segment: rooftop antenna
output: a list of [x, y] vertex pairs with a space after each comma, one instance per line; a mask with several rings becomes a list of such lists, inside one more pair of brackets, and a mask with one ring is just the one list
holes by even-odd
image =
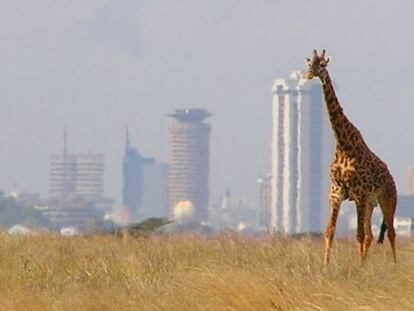
[[66, 157], [67, 153], [67, 148], [68, 140], [67, 129], [68, 128], [64, 127], [64, 138], [63, 136], [64, 140], [64, 144], [63, 153]]
[[130, 146], [129, 129], [129, 128], [130, 127], [126, 126], [126, 133], [125, 148], [125, 150], [126, 154], [128, 150], [129, 150]]

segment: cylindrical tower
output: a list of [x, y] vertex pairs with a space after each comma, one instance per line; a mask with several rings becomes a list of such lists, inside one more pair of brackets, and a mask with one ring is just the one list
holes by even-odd
[[170, 142], [171, 146], [170, 157], [169, 190], [170, 213], [172, 213], [177, 203], [187, 200], [193, 204], [194, 208], [194, 219], [200, 221], [207, 220], [208, 216], [209, 186], [209, 136], [211, 129], [210, 124], [204, 123], [205, 119], [212, 115], [204, 109], [180, 109], [169, 115], [175, 120], [170, 124]]

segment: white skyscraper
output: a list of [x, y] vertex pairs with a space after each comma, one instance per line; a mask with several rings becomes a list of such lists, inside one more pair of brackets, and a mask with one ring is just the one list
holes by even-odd
[[326, 111], [320, 82], [306, 80], [301, 72], [295, 70], [287, 80], [277, 79], [272, 87], [273, 97], [273, 130], [272, 153], [271, 225], [274, 232], [289, 234], [308, 232], [318, 232], [322, 231], [321, 221], [326, 219], [328, 210], [329, 174], [329, 166], [333, 156], [334, 141]]

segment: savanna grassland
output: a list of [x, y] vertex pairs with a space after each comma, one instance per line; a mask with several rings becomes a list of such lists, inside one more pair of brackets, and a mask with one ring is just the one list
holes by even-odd
[[373, 245], [368, 262], [361, 267], [357, 254], [357, 246], [354, 240], [338, 240], [334, 247], [332, 263], [327, 270], [322, 267], [323, 240], [307, 238], [298, 239], [242, 238], [235, 236], [226, 236], [210, 238], [195, 236], [156, 236], [144, 238], [121, 238], [113, 236], [94, 236], [67, 238], [43, 235], [35, 236], [11, 236], [0, 234], [0, 310], [414, 310], [414, 240], [398, 240], [399, 264], [393, 265], [388, 242], [383, 245]]

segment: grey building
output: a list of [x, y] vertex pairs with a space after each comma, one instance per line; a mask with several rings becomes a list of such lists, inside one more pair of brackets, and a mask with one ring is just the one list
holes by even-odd
[[271, 186], [272, 174], [266, 174], [268, 175], [259, 176], [257, 180], [258, 194], [257, 210], [258, 226], [266, 230], [270, 230], [271, 224]]
[[98, 154], [90, 153], [88, 154], [82, 154], [76, 155], [76, 193], [80, 196], [92, 200], [98, 200], [103, 198], [104, 194], [104, 154]]
[[104, 155], [92, 153], [82, 154], [72, 154], [67, 151], [67, 134], [65, 129], [64, 134], [64, 148], [62, 154], [54, 154], [51, 156], [50, 169], [50, 194], [53, 199], [66, 200], [71, 197], [78, 196], [90, 200], [100, 200], [104, 198]]
[[51, 197], [58, 198], [67, 198], [71, 195], [76, 192], [76, 157], [74, 154], [70, 154], [67, 149], [67, 133], [65, 128], [64, 133], [64, 146], [62, 154], [54, 154], [51, 156], [50, 167], [50, 193]]
[[102, 228], [104, 213], [105, 211], [96, 207], [94, 202], [90, 201], [78, 196], [69, 198], [63, 202], [51, 199], [45, 202], [34, 205], [34, 208], [38, 210], [49, 219], [52, 224], [59, 230], [66, 227], [74, 227], [81, 231], [88, 231], [100, 229]]
[[212, 115], [204, 109], [196, 109], [180, 109], [169, 115], [173, 120], [169, 127], [170, 133], [170, 149], [169, 197], [170, 211], [171, 213], [178, 202], [188, 200], [194, 205], [194, 216], [196, 220], [201, 221], [208, 219], [209, 190], [209, 137], [211, 130], [211, 125], [204, 122], [204, 120]]
[[73, 226], [83, 230], [89, 230], [98, 226], [103, 220], [103, 214], [112, 211], [114, 200], [104, 197], [104, 155], [95, 153], [79, 154], [73, 154], [68, 152], [67, 143], [67, 134], [65, 129], [64, 134], [64, 146], [62, 154], [55, 154], [51, 156], [50, 169], [50, 199], [34, 206], [39, 210], [55, 225], [61, 228], [65, 226]]
[[152, 217], [163, 217], [168, 215], [168, 197], [167, 193], [168, 189], [168, 165], [163, 163], [158, 163], [152, 158], [143, 157], [136, 149], [130, 146], [128, 129], [127, 132], [125, 146], [125, 152], [123, 162], [123, 189], [122, 191], [123, 203], [137, 220], [141, 220]]

